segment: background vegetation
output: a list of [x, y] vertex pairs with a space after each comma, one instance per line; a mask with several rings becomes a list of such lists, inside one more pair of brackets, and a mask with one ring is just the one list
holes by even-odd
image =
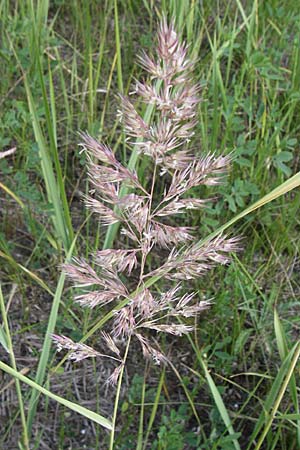
[[[15, 154], [0, 160], [0, 270], [2, 290], [1, 302], [0, 353], [0, 448], [106, 449], [109, 445], [109, 425], [101, 416], [109, 419], [113, 413], [115, 392], [104, 384], [110, 370], [102, 361], [85, 361], [79, 364], [63, 363], [51, 345], [49, 333], [66, 334], [76, 341], [90, 337], [89, 344], [99, 348], [99, 334], [93, 332], [102, 320], [95, 312], [84, 311], [73, 303], [73, 296], [58, 266], [73, 254], [86, 255], [103, 246], [105, 231], [83, 207], [81, 197], [87, 190], [85, 157], [78, 149], [78, 130], [85, 130], [122, 152], [124, 163], [129, 157], [124, 135], [116, 118], [118, 106], [117, 92], [129, 92], [130, 84], [143, 72], [136, 64], [136, 56], [142, 49], [151, 50], [158, 20], [162, 12], [173, 18], [198, 60], [196, 78], [202, 86], [197, 129], [193, 143], [196, 153], [211, 151], [226, 153], [234, 152], [235, 160], [226, 185], [214, 190], [219, 199], [206, 212], [194, 213], [189, 218], [198, 229], [199, 240], [205, 237], [288, 179], [299, 170], [300, 16], [297, 0], [196, 1], [96, 0], [15, 1], [1, 0], [0, 99], [0, 152], [16, 146]], [[173, 364], [162, 369], [145, 364], [138, 349], [132, 348], [117, 420], [114, 449], [300, 449], [299, 406], [299, 294], [299, 192], [294, 190], [235, 223], [234, 233], [244, 236], [243, 249], [228, 268], [218, 268], [195, 284], [201, 296], [214, 299], [212, 308], [199, 318], [196, 332], [190, 337], [167, 339], [164, 344]], [[41, 396], [28, 383], [28, 378], [48, 390]], [[69, 409], [75, 403], [87, 408], [78, 414]], [[91, 411], [98, 413], [90, 421]]]

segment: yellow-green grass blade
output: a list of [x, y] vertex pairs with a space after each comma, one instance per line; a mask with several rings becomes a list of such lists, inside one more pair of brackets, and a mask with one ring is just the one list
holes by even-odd
[[236, 438], [236, 434], [234, 430], [227, 410], [219, 391], [213, 379], [208, 370], [206, 365], [199, 354], [198, 358], [201, 362], [202, 367], [209, 387], [215, 403], [228, 432], [232, 437], [232, 441], [235, 449], [240, 450], [240, 446]]
[[21, 264], [16, 262], [11, 256], [4, 252], [0, 250], [0, 257], [5, 259], [6, 260], [15, 268], [22, 271], [27, 275], [35, 282], [39, 285], [51, 295], [53, 296], [53, 294], [51, 290], [43, 280], [37, 275], [33, 272], [31, 271]]
[[[281, 360], [283, 361], [288, 354], [288, 347], [287, 338], [283, 327], [276, 309], [274, 309], [274, 327], [277, 345]], [[293, 403], [295, 410], [295, 414], [298, 415], [297, 422], [297, 442], [300, 449], [300, 412], [298, 396], [296, 379], [294, 374], [292, 374], [290, 382], [290, 393]]]
[[[231, 437], [233, 445], [236, 450], [240, 450], [240, 446], [238, 441], [236, 437], [237, 435], [233, 427], [232, 423], [225, 405], [218, 389], [206, 365], [206, 364], [201, 356], [200, 352], [193, 341], [190, 335], [187, 335], [188, 339], [196, 355], [198, 361], [203, 371], [208, 385], [213, 398], [220, 415], [226, 428], [226, 429]], [[197, 375], [200, 377], [200, 374]]]
[[284, 359], [287, 355], [288, 351], [288, 347], [286, 338], [278, 313], [276, 309], [274, 309], [274, 327], [277, 345], [280, 357], [283, 362]]
[[24, 204], [20, 198], [6, 186], [2, 183], [0, 181], [0, 189], [4, 190], [7, 194], [13, 198], [20, 206], [23, 210], [24, 207]]
[[74, 411], [80, 414], [102, 426], [110, 430], [112, 429], [112, 425], [110, 421], [104, 417], [92, 411], [77, 404], [67, 400], [55, 394], [41, 386], [29, 378], [23, 375], [9, 366], [4, 363], [0, 361], [0, 369], [16, 378], [21, 381], [25, 383], [29, 386], [36, 391], [45, 395], [61, 404]]
[[300, 414], [293, 413], [287, 414], [280, 414], [279, 412], [277, 416], [276, 414], [276, 421], [277, 419], [282, 420], [299, 420], [300, 418]]
[[[253, 443], [256, 442], [255, 450], [259, 450], [275, 418], [282, 399], [293, 374], [297, 362], [300, 354], [300, 342], [295, 344], [295, 345], [287, 355], [282, 364], [268, 394], [263, 406], [263, 409], [257, 421], [253, 432], [249, 440], [249, 444], [247, 450], [253, 449]], [[259, 439], [256, 437], [261, 433]]]
[[300, 172], [299, 172], [293, 176], [266, 195], [247, 208], [210, 234], [203, 240], [199, 241], [198, 245], [201, 246], [205, 243], [223, 232], [228, 228], [237, 222], [244, 217], [281, 196], [300, 186]]
[[164, 367], [161, 372], [159, 382], [157, 386], [156, 391], [154, 402], [152, 408], [149, 419], [148, 420], [148, 425], [146, 435], [144, 442], [144, 445], [143, 450], [146, 450], [147, 445], [148, 441], [156, 416], [159, 404], [162, 388], [165, 381], [165, 367]]
[[193, 401], [192, 395], [191, 395], [180, 374], [174, 365], [173, 365], [170, 360], [168, 363], [171, 367], [176, 376], [180, 382], [182, 388], [190, 406], [194, 416], [198, 424], [198, 426], [201, 426], [201, 422], [197, 410]]

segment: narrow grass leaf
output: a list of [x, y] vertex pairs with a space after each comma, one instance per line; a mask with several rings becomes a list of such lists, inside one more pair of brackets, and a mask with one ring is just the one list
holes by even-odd
[[148, 425], [146, 435], [144, 442], [144, 445], [143, 450], [146, 450], [147, 444], [151, 430], [155, 420], [158, 407], [160, 399], [162, 389], [165, 378], [165, 368], [163, 368], [162, 373], [161, 371], [159, 382], [156, 391], [155, 397], [150, 416], [148, 421]]
[[170, 361], [168, 362], [181, 384], [181, 386], [189, 403], [192, 410], [195, 418], [199, 426], [201, 426], [201, 422], [192, 397], [183, 380], [180, 374], [174, 365]]
[[41, 278], [33, 272], [28, 269], [24, 266], [18, 263], [9, 255], [0, 250], [0, 257], [4, 258], [6, 260], [14, 267], [18, 270], [24, 271], [23, 272], [27, 275], [35, 282], [39, 285], [51, 295], [53, 296], [53, 294], [51, 290]]
[[9, 366], [4, 363], [0, 361], [0, 369], [16, 378], [21, 381], [25, 383], [33, 389], [45, 395], [61, 404], [93, 421], [107, 429], [111, 431], [112, 426], [110, 421], [104, 417], [92, 411], [77, 404], [67, 400], [55, 394], [41, 386], [29, 378], [23, 375]]
[[6, 186], [2, 183], [0, 181], [0, 189], [4, 190], [4, 191], [16, 201], [23, 210], [24, 208], [24, 204], [20, 198]]
[[[240, 450], [240, 446], [238, 441], [236, 437], [237, 435], [234, 430], [228, 412], [218, 389], [214, 382], [214, 381], [207, 368], [207, 367], [195, 345], [192, 343], [193, 348], [196, 352], [197, 358], [204, 372], [205, 376], [207, 382], [214, 400], [220, 415], [228, 432], [230, 436], [235, 449]], [[191, 339], [190, 340], [191, 343]]]
[[[277, 344], [277, 345], [281, 360], [283, 361], [288, 354], [288, 349], [287, 338], [283, 327], [276, 309], [274, 309], [274, 326]], [[300, 447], [300, 413], [298, 397], [296, 379], [294, 374], [292, 374], [290, 382], [290, 393], [297, 416], [298, 414], [297, 425], [297, 438], [299, 449]]]
[[276, 414], [283, 396], [291, 377], [300, 353], [300, 343], [297, 343], [291, 350], [283, 362], [273, 383], [263, 406], [263, 409], [258, 419], [253, 432], [249, 440], [249, 445], [246, 450], [253, 448], [253, 443], [257, 441], [257, 437], [261, 431], [262, 432], [261, 436], [257, 442], [255, 449], [258, 450], [261, 446], [271, 426]]
[[300, 418], [300, 414], [293, 413], [287, 414], [283, 414], [277, 413], [279, 414], [275, 416], [276, 420], [299, 420]]
[[209, 235], [204, 239], [199, 242], [199, 247], [205, 243], [223, 232], [228, 228], [241, 219], [256, 210], [276, 199], [281, 196], [296, 188], [300, 186], [300, 172], [299, 172], [293, 176], [266, 195], [234, 217]]
[[277, 345], [281, 360], [283, 361], [286, 356], [287, 356], [288, 352], [288, 348], [286, 338], [278, 313], [276, 309], [274, 309], [274, 327]]

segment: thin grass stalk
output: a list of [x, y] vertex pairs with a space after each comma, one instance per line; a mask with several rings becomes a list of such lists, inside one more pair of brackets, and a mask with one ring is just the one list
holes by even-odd
[[219, 100], [219, 85], [217, 81], [218, 62], [217, 59], [217, 40], [216, 33], [215, 31], [212, 46], [213, 64], [212, 69], [213, 103], [213, 116], [212, 123], [211, 144], [211, 148], [214, 149], [217, 147], [217, 141], [219, 134], [221, 119], [220, 107]]
[[143, 432], [144, 418], [145, 402], [146, 382], [146, 378], [148, 371], [148, 364], [146, 364], [144, 375], [144, 379], [142, 389], [141, 399], [140, 410], [139, 425], [138, 432], [138, 436], [136, 450], [142, 450], [143, 442]]
[[[15, 359], [12, 341], [9, 327], [5, 305], [3, 296], [2, 292], [1, 283], [0, 286], [0, 308], [3, 321], [4, 325], [4, 330], [6, 334], [6, 338], [7, 342], [8, 350], [10, 357], [11, 364], [14, 370], [17, 371], [16, 361]], [[16, 386], [16, 390], [18, 399], [20, 413], [23, 432], [22, 440], [26, 450], [30, 450], [29, 441], [26, 424], [26, 419], [21, 388], [20, 383], [17, 378], [15, 382]], [[14, 287], [12, 291], [14, 293]]]
[[[64, 101], [64, 108], [66, 112], [67, 118], [67, 129], [71, 129], [72, 123], [72, 115], [71, 108], [69, 102], [67, 89], [65, 80], [64, 75], [64, 68], [62, 60], [59, 52], [57, 47], [54, 48], [55, 59], [58, 63], [58, 72], [60, 80], [60, 91], [62, 92]], [[52, 78], [51, 68], [50, 61], [50, 57], [49, 60], [49, 64], [48, 62], [49, 72], [49, 79]], [[73, 70], [72, 73], [73, 75]]]
[[33, 272], [28, 269], [24, 266], [19, 263], [16, 262], [12, 257], [12, 256], [0, 250], [0, 257], [3, 258], [10, 263], [13, 268], [18, 272], [20, 270], [30, 277], [33, 281], [39, 285], [47, 292], [51, 295], [53, 295], [52, 291], [51, 290], [45, 282], [37, 275]]
[[[220, 415], [229, 434], [230, 435], [235, 436], [236, 434], [233, 428], [228, 412], [221, 396], [215, 384], [213, 379], [210, 374], [204, 361], [202, 358], [200, 353], [198, 349], [195, 345], [191, 337], [192, 336], [187, 335], [189, 341], [196, 355], [198, 361], [203, 371], [208, 385], [215, 403]], [[239, 443], [237, 439], [233, 437], [232, 441], [235, 449], [237, 450], [241, 450]]]
[[236, 255], [233, 255], [233, 260], [237, 263], [238, 267], [238, 271], [239, 273], [243, 273], [255, 289], [259, 295], [262, 299], [264, 303], [264, 304], [268, 304], [268, 300], [267, 296], [263, 293], [262, 289], [260, 288], [258, 284], [253, 277], [249, 272], [245, 266]]
[[[81, 27], [82, 36], [84, 44], [83, 56], [84, 78], [85, 82], [84, 87], [85, 87], [85, 91], [88, 90], [88, 81], [89, 63], [91, 44], [92, 27], [91, 8], [91, 3], [87, 2], [83, 2], [80, 4], [81, 8], [79, 16], [75, 11], [76, 20], [79, 20]], [[86, 91], [83, 95], [86, 96]], [[74, 4], [74, 5], [76, 9], [76, 4]], [[88, 116], [88, 122], [90, 119]]]
[[42, 27], [46, 27], [47, 23], [48, 14], [49, 6], [49, 0], [38, 0], [37, 4], [36, 17], [37, 28], [39, 32], [39, 36], [41, 33]]
[[247, 40], [246, 47], [246, 54], [248, 58], [250, 57], [252, 48], [257, 49], [257, 38], [256, 34], [257, 30], [257, 22], [258, 14], [257, 16], [258, 8], [258, 4], [257, 0], [254, 0], [253, 3], [252, 9], [249, 18], [249, 24]]
[[[268, 393], [267, 397], [262, 406], [262, 410], [258, 419], [257, 419], [255, 427], [249, 439], [249, 443], [247, 449], [245, 450], [249, 450], [253, 448], [253, 442], [257, 443], [257, 437], [267, 424], [272, 410], [274, 410], [274, 406], [278, 399], [278, 395], [284, 385], [284, 380], [287, 379], [287, 374], [289, 375], [289, 371], [296, 351], [297, 354], [300, 349], [300, 344], [298, 341], [290, 351], [284, 360], [276, 376]], [[264, 433], [264, 431], [261, 432]]]
[[107, 34], [108, 25], [113, 7], [113, 3], [109, 0], [105, 0], [105, 5], [104, 9], [105, 13], [104, 19], [104, 23], [101, 27], [102, 31], [103, 29], [102, 35], [100, 41], [96, 71], [96, 73], [94, 79], [94, 93], [95, 91], [94, 100], [94, 109], [96, 109], [97, 103], [97, 90], [99, 82], [103, 59], [106, 40]]
[[278, 416], [276, 416], [276, 419], [283, 419], [294, 420], [298, 420], [300, 417], [300, 415], [295, 413], [292, 413], [282, 414], [280, 412]]
[[189, 2], [186, 21], [187, 37], [187, 42], [192, 42], [194, 37], [193, 32], [194, 34], [194, 28], [198, 18], [196, 14], [196, 10], [198, 7], [196, 0], [192, 0]]
[[5, 192], [15, 200], [23, 210], [25, 208], [25, 206], [21, 199], [12, 191], [6, 186], [2, 183], [0, 181], [0, 189], [4, 190], [4, 192]]
[[245, 25], [246, 26], [248, 31], [249, 31], [250, 27], [249, 23], [249, 19], [246, 15], [246, 13], [240, 0], [236, 0], [236, 3], [240, 12]]
[[108, 78], [106, 86], [106, 94], [104, 103], [101, 115], [100, 122], [100, 135], [102, 135], [104, 127], [104, 123], [106, 111], [108, 103], [108, 99], [110, 91], [113, 75], [114, 69], [115, 71], [115, 66], [117, 62], [117, 53], [115, 53], [112, 63], [110, 72]]
[[[288, 354], [288, 346], [286, 336], [277, 311], [275, 307], [274, 312], [274, 327], [277, 344], [281, 360], [283, 362], [285, 358]], [[297, 427], [297, 441], [300, 449], [300, 411], [298, 398], [297, 385], [295, 375], [296, 374], [292, 374], [290, 382], [290, 393], [293, 403], [296, 414], [298, 414]]]
[[88, 64], [88, 101], [89, 107], [88, 122], [88, 126], [89, 128], [93, 125], [94, 121], [94, 99], [96, 95], [94, 91], [93, 70], [93, 58], [91, 42], [89, 42], [89, 48], [88, 53], [89, 51]]
[[159, 382], [156, 390], [156, 394], [155, 397], [150, 416], [149, 420], [146, 434], [144, 442], [143, 450], [146, 450], [147, 444], [155, 419], [159, 403], [161, 393], [165, 378], [165, 366], [161, 372]]
[[56, 128], [57, 122], [56, 112], [55, 99], [55, 92], [51, 68], [50, 59], [48, 59], [48, 66], [49, 86], [50, 107], [51, 121], [52, 128], [53, 134], [52, 132], [54, 143], [55, 148], [57, 148], [57, 126]]
[[8, 339], [2, 327], [2, 325], [0, 325], [0, 345], [5, 349], [8, 354], [9, 352], [8, 343]]
[[131, 336], [129, 336], [126, 346], [121, 369], [118, 380], [116, 394], [114, 404], [114, 408], [112, 420], [112, 427], [110, 437], [109, 450], [113, 450], [114, 444], [114, 440], [116, 424], [117, 415], [122, 384], [124, 371], [127, 358], [129, 350], [131, 340]]
[[124, 93], [123, 81], [122, 60], [121, 46], [120, 35], [119, 26], [118, 5], [117, 0], [114, 0], [114, 5], [115, 33], [116, 50], [117, 56], [117, 71], [118, 89], [120, 93]]
[[195, 418], [200, 428], [201, 426], [201, 421], [195, 406], [191, 395], [178, 371], [174, 365], [170, 362], [169, 363], [169, 364], [180, 382], [185, 395], [191, 407], [191, 409], [193, 412]]
[[292, 359], [288, 366], [287, 373], [285, 378], [280, 389], [271, 412], [270, 411], [269, 417], [266, 424], [264, 429], [255, 447], [255, 450], [259, 450], [261, 447], [272, 425], [281, 402], [284, 394], [290, 382], [300, 355], [300, 342], [298, 342], [287, 356], [283, 363], [283, 366], [290, 358], [291, 354], [293, 354]]

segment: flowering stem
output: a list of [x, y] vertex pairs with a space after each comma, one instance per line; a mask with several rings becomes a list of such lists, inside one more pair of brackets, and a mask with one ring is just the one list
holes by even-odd
[[157, 163], [155, 162], [152, 178], [152, 182], [150, 194], [149, 208], [148, 219], [148, 225], [151, 217], [151, 209], [153, 200], [154, 192], [155, 183], [156, 179], [157, 171]]
[[[154, 190], [156, 178], [157, 170], [157, 165], [155, 161], [155, 163], [152, 178], [151, 188], [150, 192], [149, 201], [149, 206], [147, 216], [147, 232], [149, 235], [151, 223], [151, 218], [152, 214], [151, 213], [151, 209], [153, 201]], [[148, 252], [142, 252], [142, 256], [140, 272], [140, 277], [137, 289], [140, 287], [143, 281], [145, 264], [146, 262], [146, 258], [149, 251], [148, 249]], [[141, 239], [142, 241], [142, 237], [141, 235]]]
[[113, 450], [114, 444], [114, 438], [116, 421], [118, 408], [121, 389], [122, 382], [124, 371], [130, 345], [131, 338], [131, 334], [130, 333], [126, 347], [125, 352], [123, 359], [122, 366], [119, 376], [118, 380], [116, 396], [115, 400], [114, 407], [112, 422], [112, 430], [110, 436], [110, 441], [109, 450]]

